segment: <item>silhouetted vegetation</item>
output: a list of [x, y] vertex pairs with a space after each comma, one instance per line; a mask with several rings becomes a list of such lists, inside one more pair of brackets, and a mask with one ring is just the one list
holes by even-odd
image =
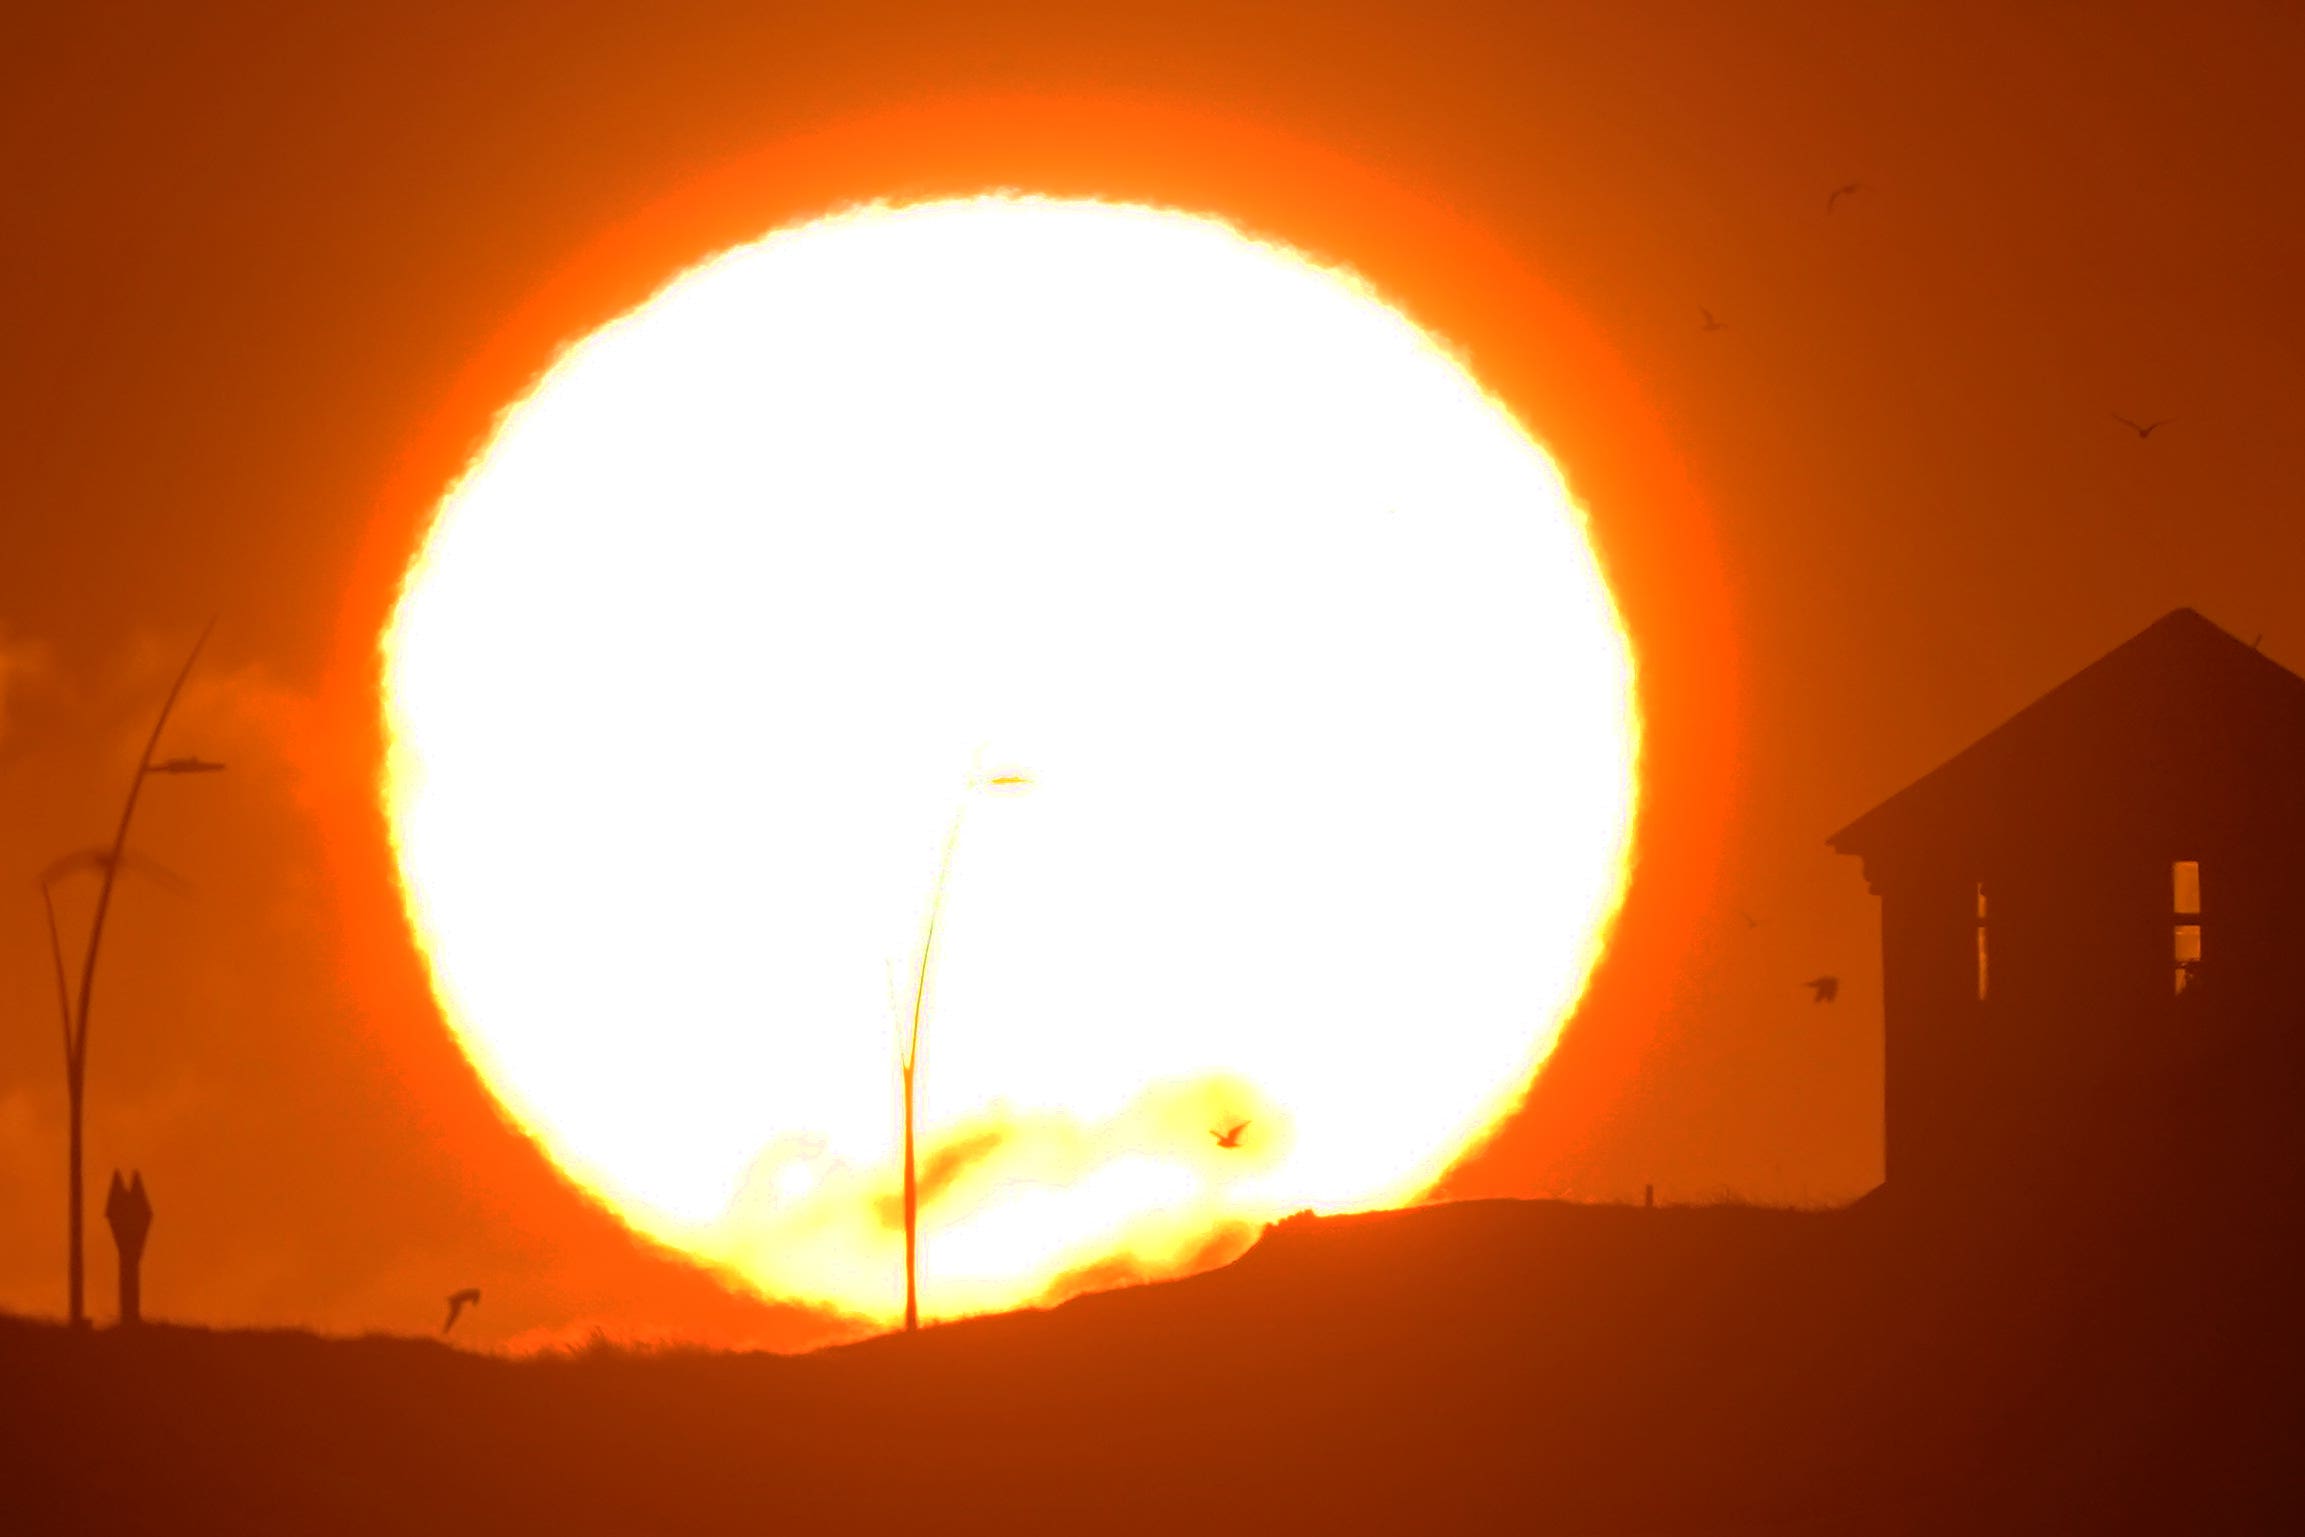
[[2298, 1053], [2242, 1060], [2205, 1049], [2126, 1112], [2184, 1126], [2153, 1158], [2086, 1188], [2017, 1190], [1986, 1213], [1903, 1212], [1885, 1191], [1843, 1212], [1489, 1202], [1277, 1224], [1239, 1263], [1202, 1276], [790, 1358], [614, 1344], [606, 1339], [519, 1363], [399, 1338], [341, 1341], [157, 1327], [76, 1335], [45, 1325], [0, 1322], [0, 1375], [50, 1391], [0, 1395], [13, 1494], [67, 1529], [269, 1532], [722, 1531], [736, 1528], [1171, 1531], [1221, 1523], [1280, 1531], [1879, 1532], [2273, 1529], [2299, 1502], [2287, 1462], [2301, 1424], [2292, 1275], [2300, 1160], [2280, 1123], [2187, 1115], [2204, 1102], [2269, 1104], [2296, 1090]]
[[[525, 1362], [468, 1355], [431, 1342], [149, 1328], [95, 1333], [0, 1320], [0, 1494], [37, 1529], [328, 1533], [852, 1531], [1408, 1531], [1994, 1533], [2278, 1531], [2305, 1524], [2305, 1490], [2291, 1468], [2305, 1423], [2305, 1339], [2293, 1260], [2305, 1245], [2305, 1001], [2283, 936], [2294, 931], [2287, 875], [2216, 829], [2126, 822], [2132, 879], [2043, 858], [2059, 900], [2000, 930], [2016, 964], [1987, 972], [1975, 928], [2004, 921], [1969, 870], [1897, 864], [1901, 849], [1945, 852], [1908, 793], [1873, 873], [1921, 903], [1921, 980], [1902, 1019], [1942, 1049], [1919, 1083], [1916, 1169], [1846, 1210], [1796, 1211], [1743, 1204], [1586, 1206], [1502, 1200], [1274, 1223], [1238, 1262], [1203, 1275], [786, 1358], [590, 1341]], [[2189, 651], [2305, 733], [2305, 684], [2267, 689], [2258, 658], [2182, 615], [2147, 636]], [[2002, 735], [1920, 785], [1923, 800], [1976, 785], [1989, 807], [2014, 780], [1978, 770], [2019, 738]], [[2189, 776], [2219, 818], [2262, 773]], [[934, 929], [925, 937], [908, 1037], [915, 1051]], [[2214, 947], [2175, 947], [2173, 927], [2216, 922]]]
[[[86, 850], [58, 859], [42, 874], [39, 885], [50, 939], [62, 1032], [67, 1092], [67, 1318], [75, 1326], [86, 1323], [83, 1195], [84, 1109], [91, 1013], [103, 937], [119, 872], [136, 862], [126, 844], [145, 780], [154, 775], [206, 774], [221, 771], [224, 765], [186, 754], [162, 760], [155, 757], [162, 734], [210, 634], [206, 629], [192, 647], [167, 694], [133, 773], [110, 847]], [[77, 992], [68, 987], [63, 945], [51, 889], [58, 880], [84, 870], [100, 874], [100, 884], [83, 949]]]

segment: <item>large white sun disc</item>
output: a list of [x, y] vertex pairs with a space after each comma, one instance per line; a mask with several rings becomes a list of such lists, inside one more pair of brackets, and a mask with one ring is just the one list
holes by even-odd
[[[941, 848], [963, 814], [939, 930], [921, 1067], [923, 1306], [941, 1313], [1028, 1301], [1071, 1272], [1182, 1264], [1230, 1225], [1411, 1198], [1517, 1100], [1581, 987], [1625, 881], [1636, 737], [1629, 650], [1577, 513], [1547, 458], [1455, 358], [1359, 282], [1200, 216], [1091, 202], [993, 198], [861, 210], [778, 233], [707, 263], [569, 351], [513, 410], [439, 511], [387, 636], [388, 803], [410, 909], [449, 1019], [492, 1090], [556, 1160], [634, 1226], [783, 1294], [885, 1318], [901, 1306], [895, 996], [909, 990]], [[1006, 766], [1030, 772], [1026, 794], [970, 789]], [[1237, 1149], [1209, 1133], [1248, 1120]]]

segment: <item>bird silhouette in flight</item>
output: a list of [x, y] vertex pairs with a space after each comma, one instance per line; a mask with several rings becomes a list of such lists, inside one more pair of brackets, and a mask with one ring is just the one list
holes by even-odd
[[1232, 1126], [1229, 1130], [1221, 1131], [1211, 1129], [1210, 1134], [1215, 1140], [1218, 1147], [1226, 1149], [1239, 1148], [1241, 1135], [1251, 1123], [1245, 1120]]
[[1754, 917], [1746, 910], [1739, 908], [1738, 912], [1748, 929], [1756, 929], [1761, 926], [1762, 921]]
[[1826, 974], [1806, 981], [1802, 985], [1811, 989], [1813, 993], [1813, 1002], [1820, 1004], [1829, 1004], [1836, 1000], [1840, 983], [1839, 979], [1836, 975]]
[[1866, 189], [1862, 183], [1852, 181], [1836, 188], [1829, 194], [1826, 211], [1829, 215], [1834, 212], [1838, 201], [1843, 197], [1857, 194]]
[[480, 1289], [467, 1287], [450, 1294], [447, 1299], [449, 1310], [441, 1331], [444, 1336], [452, 1329], [464, 1308], [469, 1305], [477, 1305], [481, 1298]]
[[2111, 413], [2114, 419], [2133, 430], [2141, 440], [2149, 438], [2158, 427], [2169, 424], [2174, 419], [2160, 419], [2142, 425], [2118, 413]]
[[1709, 332], [1726, 329], [1725, 323], [1719, 321], [1707, 307], [1700, 306], [1700, 312], [1704, 319], [1699, 329]]

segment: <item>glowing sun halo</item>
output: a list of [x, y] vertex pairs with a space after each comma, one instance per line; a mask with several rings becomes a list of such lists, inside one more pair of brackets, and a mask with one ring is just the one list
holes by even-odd
[[[449, 1021], [493, 1093], [563, 1168], [634, 1227], [782, 1295], [886, 1320], [902, 1308], [897, 1028], [945, 838], [963, 813], [937, 936], [920, 1070], [923, 1308], [933, 1316], [1031, 1301], [1072, 1277], [1173, 1269], [1275, 1216], [1411, 1200], [1517, 1101], [1581, 988], [1626, 881], [1637, 736], [1629, 649], [1576, 510], [1548, 458], [1453, 356], [1359, 281], [1207, 218], [1131, 205], [1000, 197], [859, 210], [782, 231], [708, 261], [568, 351], [513, 410], [440, 508], [385, 637], [389, 812], [410, 913]], [[1032, 777], [1021, 795], [983, 789], [1012, 768]]]

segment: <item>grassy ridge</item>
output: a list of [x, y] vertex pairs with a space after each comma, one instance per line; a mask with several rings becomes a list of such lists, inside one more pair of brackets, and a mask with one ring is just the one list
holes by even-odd
[[1836, 1531], [2258, 1529], [2292, 1493], [2285, 1459], [2296, 1442], [2294, 1285], [2271, 1269], [2281, 1229], [2234, 1237], [2229, 1220], [2177, 1234], [2144, 1207], [1987, 1230], [1945, 1227], [1874, 1201], [1841, 1213], [1483, 1202], [1283, 1225], [1232, 1267], [1194, 1278], [795, 1357], [603, 1349], [518, 1362], [471, 1356], [425, 1341], [154, 1328], [126, 1335], [0, 1321], [0, 1465], [22, 1529], [202, 1532], [1159, 1531], [1253, 1524], [1277, 1530]]

